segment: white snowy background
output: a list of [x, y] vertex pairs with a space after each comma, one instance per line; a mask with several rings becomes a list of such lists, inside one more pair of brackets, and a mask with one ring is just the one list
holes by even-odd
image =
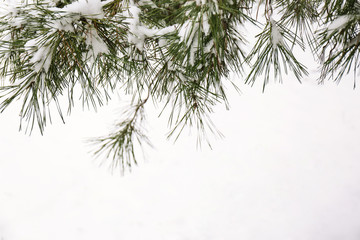
[[150, 104], [147, 108], [148, 134], [156, 149], [146, 149], [146, 159], [123, 176], [116, 171], [111, 174], [105, 166], [99, 167], [99, 161], [95, 161], [89, 153], [93, 148], [86, 143], [88, 139], [108, 133], [124, 105], [124, 97], [114, 97], [113, 101], [95, 113], [77, 107], [64, 125], [57, 121], [47, 127], [44, 137], [35, 132], [30, 136], [18, 131], [18, 105], [0, 115], [0, 240], [227, 240], [360, 240], [360, 97], [358, 89], [353, 90], [351, 77], [344, 78], [339, 86], [328, 81], [323, 85], [317, 85], [315, 67], [309, 60], [308, 66], [314, 66], [301, 85], [292, 76], [284, 77], [284, 84], [270, 84], [262, 94], [260, 82], [252, 88], [242, 84], [242, 77], [234, 78], [242, 91], [240, 95], [230, 89], [230, 112], [218, 106], [212, 119], [226, 138], [212, 141], [213, 151], [206, 147], [197, 150], [195, 132], [188, 134], [187, 129], [176, 144], [166, 140], [165, 135], [168, 131], [166, 116], [157, 119], [158, 111]]
[[30, 137], [17, 132], [18, 120], [15, 107], [1, 115], [0, 124], [1, 159], [0, 164], [0, 240], [55, 240], [59, 239], [76, 240], [92, 240], [189, 239], [206, 240], [213, 239], [280, 240], [284, 239], [302, 240], [306, 239], [329, 240], [360, 240], [360, 98], [358, 90], [353, 90], [345, 79], [340, 86], [330, 83], [318, 87], [310, 78], [301, 85], [289, 78], [283, 85], [271, 84], [263, 95], [260, 89], [242, 86], [242, 95], [232, 94], [230, 99], [232, 106], [229, 112], [219, 107], [213, 117], [216, 124], [226, 137], [222, 140], [213, 141], [213, 151], [205, 147], [196, 151], [195, 136], [184, 135], [175, 145], [165, 140], [163, 136], [166, 132], [166, 119], [157, 119], [155, 113], [148, 111], [149, 133], [157, 149], [147, 150], [147, 160], [122, 177], [118, 173], [110, 174], [106, 167], [99, 167], [88, 152], [92, 147], [85, 144], [87, 139], [108, 132], [119, 104], [116, 100], [96, 113], [77, 109], [64, 126], [58, 122], [48, 127], [44, 137], [34, 134]]

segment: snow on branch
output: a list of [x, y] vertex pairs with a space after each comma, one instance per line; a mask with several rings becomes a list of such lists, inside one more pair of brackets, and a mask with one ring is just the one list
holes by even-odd
[[348, 23], [354, 19], [354, 16], [348, 15], [343, 15], [338, 17], [333, 21], [332, 21], [328, 27], [327, 28], [328, 31], [330, 35], [331, 34], [336, 31], [340, 30], [345, 27]]
[[275, 21], [271, 18], [270, 22], [271, 26], [271, 39], [273, 47], [274, 48], [275, 48], [279, 45], [283, 44], [283, 37]]

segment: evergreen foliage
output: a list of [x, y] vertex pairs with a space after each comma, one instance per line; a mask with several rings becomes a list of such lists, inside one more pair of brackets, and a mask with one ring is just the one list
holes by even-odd
[[[0, 72], [2, 84], [0, 88], [0, 111], [4, 111], [13, 101], [23, 101], [20, 116], [26, 123], [26, 127], [30, 132], [36, 124], [42, 133], [50, 119], [50, 104], [55, 104], [61, 117], [63, 116], [59, 100], [60, 95], [68, 95], [68, 114], [75, 103], [75, 88], [80, 87], [82, 105], [96, 108], [108, 101], [112, 92], [121, 90], [133, 96], [133, 103], [117, 126], [117, 130], [109, 135], [96, 140], [100, 147], [96, 154], [104, 154], [113, 159], [111, 166], [123, 169], [136, 163], [134, 145], [136, 141], [140, 144], [149, 142], [142, 129], [144, 118], [143, 109], [148, 100], [165, 105], [164, 109], [169, 109], [170, 136], [177, 138], [185, 126], [195, 126], [199, 131], [199, 142], [204, 140], [208, 131], [219, 134], [209, 117], [214, 105], [219, 103], [228, 104], [223, 81], [229, 81], [229, 73], [245, 74], [244, 81], [251, 84], [262, 78], [264, 89], [272, 75], [281, 81], [281, 74], [291, 71], [298, 80], [308, 73], [305, 65], [298, 61], [292, 50], [296, 45], [304, 50], [308, 47], [321, 66], [320, 83], [326, 79], [341, 80], [343, 75], [353, 71], [355, 75], [359, 64], [360, 24], [360, 2], [355, 0], [336, 1], [284, 0], [134, 0], [56, 0], [25, 0], [16, 2], [3, 0], [0, 6]], [[244, 24], [254, 24], [259, 26], [257, 40], [249, 54], [244, 49], [248, 42], [244, 30]], [[250, 72], [244, 73], [243, 65], [251, 66]]]

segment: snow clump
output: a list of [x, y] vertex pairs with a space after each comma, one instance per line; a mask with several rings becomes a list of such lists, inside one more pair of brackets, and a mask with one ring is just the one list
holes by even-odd
[[331, 34], [336, 31], [339, 30], [347, 25], [349, 21], [350, 21], [354, 18], [352, 16], [346, 15], [342, 15], [344, 16], [340, 16], [337, 18], [332, 22], [330, 24], [327, 28], [327, 29], [329, 32], [329, 34]]
[[108, 48], [106, 44], [101, 38], [98, 34], [96, 29], [92, 28], [91, 28], [87, 35], [86, 42], [86, 43], [92, 51], [94, 58], [95, 58], [101, 53], [108, 53]]
[[140, 19], [140, 15], [141, 11], [139, 7], [135, 5], [134, 1], [130, 1], [128, 8], [128, 9], [123, 12], [123, 15], [127, 18], [125, 21], [128, 25], [129, 28], [128, 39], [129, 42], [135, 45], [138, 50], [143, 51], [144, 49], [144, 45], [146, 37], [148, 37], [161, 36], [175, 31], [176, 30], [175, 26], [171, 26], [163, 28], [157, 29], [159, 28], [149, 28], [141, 23]]
[[82, 15], [87, 17], [100, 19], [104, 18], [103, 6], [107, 3], [109, 3], [107, 1], [103, 2], [100, 0], [80, 0], [67, 5], [60, 10], [62, 10], [68, 13], [73, 13]]
[[283, 37], [276, 23], [273, 19], [270, 20], [271, 26], [271, 39], [273, 46], [273, 48], [275, 48], [283, 43]]

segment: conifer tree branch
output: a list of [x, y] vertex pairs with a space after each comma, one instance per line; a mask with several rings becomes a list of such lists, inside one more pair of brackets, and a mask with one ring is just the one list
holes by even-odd
[[[63, 120], [61, 95], [68, 95], [68, 114], [74, 104], [78, 86], [83, 106], [97, 108], [109, 100], [112, 92], [122, 91], [132, 97], [135, 103], [125, 115], [125, 119], [119, 122], [114, 133], [96, 140], [101, 148], [95, 153], [113, 158], [111, 167], [119, 167], [122, 171], [136, 163], [135, 145], [148, 141], [142, 129], [145, 103], [150, 99], [153, 103], [165, 105], [160, 116], [169, 110], [169, 135], [177, 139], [185, 127], [194, 126], [199, 133], [198, 140], [207, 140], [207, 131], [221, 136], [209, 117], [215, 105], [222, 104], [228, 107], [227, 92], [224, 86], [232, 73], [244, 74], [244, 64], [249, 65], [251, 69], [244, 78], [245, 83], [254, 84], [263, 75], [263, 90], [271, 79], [281, 80], [289, 71], [300, 81], [307, 72], [306, 66], [299, 61], [293, 50], [299, 48], [305, 51], [309, 48], [313, 55], [318, 58], [321, 69], [319, 80], [331, 79], [338, 81], [352, 70], [355, 74], [359, 66], [360, 22], [360, 4], [358, 0], [335, 1], [309, 0], [175, 0], [29, 0], [13, 5], [2, 2], [0, 8], [0, 112], [4, 110], [15, 101], [22, 101], [20, 116], [28, 125], [29, 132], [36, 124], [42, 133], [47, 123], [51, 121], [50, 110], [53, 103]], [[254, 24], [262, 27], [253, 45], [244, 33], [246, 24]], [[246, 54], [246, 46], [253, 48]]]

